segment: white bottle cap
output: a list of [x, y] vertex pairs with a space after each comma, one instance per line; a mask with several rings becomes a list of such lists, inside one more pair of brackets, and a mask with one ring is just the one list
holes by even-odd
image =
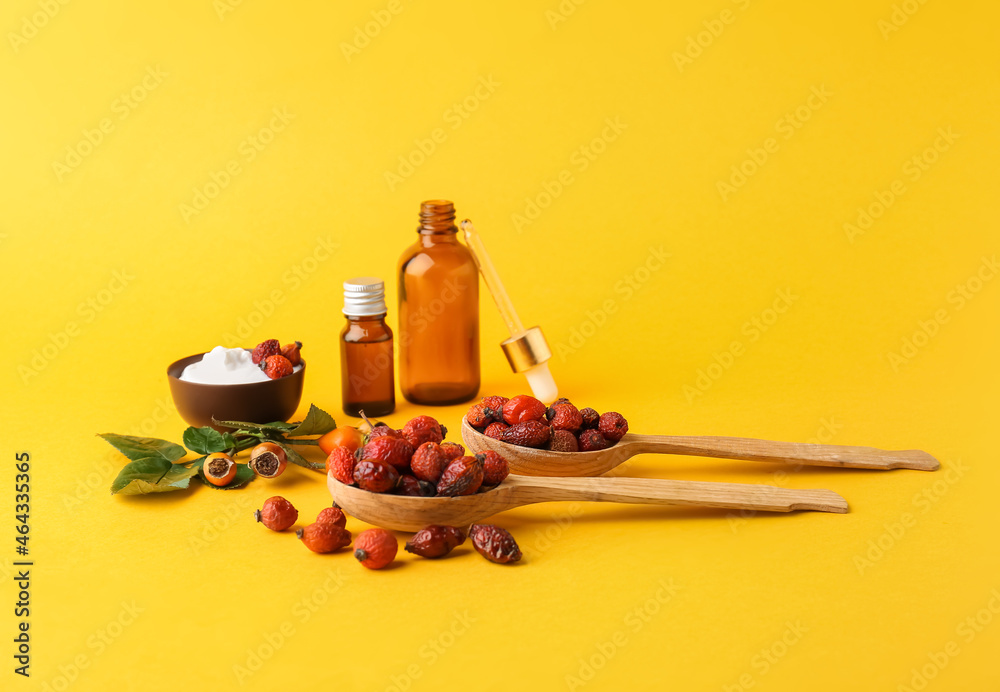
[[384, 297], [384, 282], [380, 279], [373, 277], [359, 277], [345, 281], [343, 285], [344, 293], [344, 303], [343, 314], [353, 316], [375, 316], [387, 313]]

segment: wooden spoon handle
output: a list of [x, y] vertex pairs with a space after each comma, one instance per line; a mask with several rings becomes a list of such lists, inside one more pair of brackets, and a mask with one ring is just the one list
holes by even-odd
[[901, 468], [932, 471], [939, 469], [939, 463], [934, 457], [920, 450], [889, 451], [868, 447], [779, 442], [745, 438], [698, 436], [661, 436], [628, 434], [627, 439], [633, 452], [663, 453], [757, 461], [773, 461], [805, 465], [876, 469], [888, 469]]
[[574, 478], [517, 476], [512, 501], [517, 505], [551, 501], [593, 501], [640, 504], [680, 505], [783, 512], [798, 510], [810, 510], [841, 513], [847, 512], [848, 506], [845, 499], [833, 491], [822, 489], [797, 490], [764, 485], [625, 478]]

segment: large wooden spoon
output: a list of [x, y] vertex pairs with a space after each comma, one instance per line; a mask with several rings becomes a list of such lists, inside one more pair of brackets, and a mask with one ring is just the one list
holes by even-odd
[[887, 451], [865, 447], [779, 442], [745, 438], [643, 435], [628, 433], [615, 445], [604, 450], [585, 452], [559, 452], [512, 445], [486, 436], [474, 429], [463, 417], [461, 434], [466, 445], [474, 454], [492, 450], [506, 458], [513, 473], [538, 476], [598, 476], [616, 467], [634, 455], [644, 453], [659, 453], [757, 461], [783, 462], [792, 464], [885, 470], [899, 468], [933, 471], [939, 468], [938, 460], [921, 450]]
[[432, 523], [464, 527], [506, 510], [534, 503], [553, 501], [595, 501], [640, 504], [675, 505], [785, 512], [796, 510], [809, 510], [843, 513], [849, 509], [846, 500], [835, 492], [823, 489], [796, 490], [764, 485], [624, 478], [540, 478], [512, 475], [492, 490], [467, 496], [428, 498], [372, 493], [340, 482], [328, 475], [328, 486], [334, 501], [348, 514], [368, 523], [392, 529], [415, 532]]

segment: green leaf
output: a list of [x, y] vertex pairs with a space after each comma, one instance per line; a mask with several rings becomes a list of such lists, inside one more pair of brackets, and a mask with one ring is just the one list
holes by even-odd
[[280, 421], [270, 423], [262, 424], [240, 421], [222, 421], [213, 418], [212, 421], [215, 425], [222, 427], [234, 428], [240, 430], [256, 430], [261, 431], [270, 430], [280, 432], [284, 432], [295, 427], [295, 425]]
[[288, 461], [297, 465], [313, 470], [325, 470], [325, 464], [312, 462], [309, 461], [303, 457], [289, 445], [278, 441], [276, 443], [285, 451]]
[[112, 494], [136, 495], [185, 489], [189, 486], [190, 478], [197, 473], [197, 469], [178, 464], [174, 464], [162, 458], [146, 458], [135, 460], [126, 465], [113, 482], [111, 488]]
[[174, 462], [184, 457], [187, 453], [182, 446], [161, 439], [107, 433], [98, 435], [117, 449], [129, 459], [135, 461], [146, 459], [161, 459], [167, 462]]
[[[224, 451], [236, 445], [234, 440], [232, 445], [227, 442], [226, 436], [209, 426], [197, 427], [187, 427], [183, 435], [184, 445], [193, 452], [201, 454], [207, 454]], [[231, 434], [228, 439], [232, 440]]]
[[237, 444], [235, 437], [227, 432], [223, 433], [223, 437], [225, 445], [226, 445], [224, 449], [234, 449]]
[[305, 419], [290, 430], [286, 434], [291, 437], [314, 435], [322, 435], [334, 430], [337, 426], [332, 416], [313, 404], [312, 403]]
[[[237, 470], [236, 475], [230, 483], [224, 486], [217, 486], [208, 482], [202, 473], [198, 473], [197, 477], [202, 483], [211, 488], [218, 490], [229, 490], [241, 488], [245, 486], [256, 478], [256, 475], [248, 465], [244, 464], [237, 464]], [[195, 464], [199, 471], [204, 463], [204, 457], [196, 460]]]

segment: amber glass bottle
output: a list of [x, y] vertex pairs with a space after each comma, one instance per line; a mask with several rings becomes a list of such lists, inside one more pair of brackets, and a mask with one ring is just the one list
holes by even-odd
[[348, 321], [341, 333], [341, 366], [343, 411], [352, 416], [359, 416], [361, 409], [368, 416], [381, 416], [391, 413], [395, 407], [393, 356], [393, 334], [385, 322], [384, 282], [376, 278], [362, 277], [344, 282], [344, 313]]
[[471, 253], [458, 240], [454, 205], [445, 199], [422, 202], [417, 241], [402, 254], [399, 262], [398, 279], [399, 300], [400, 378], [401, 390], [406, 400], [423, 405], [445, 405], [468, 401], [478, 393], [480, 381], [478, 293], [478, 271]]

